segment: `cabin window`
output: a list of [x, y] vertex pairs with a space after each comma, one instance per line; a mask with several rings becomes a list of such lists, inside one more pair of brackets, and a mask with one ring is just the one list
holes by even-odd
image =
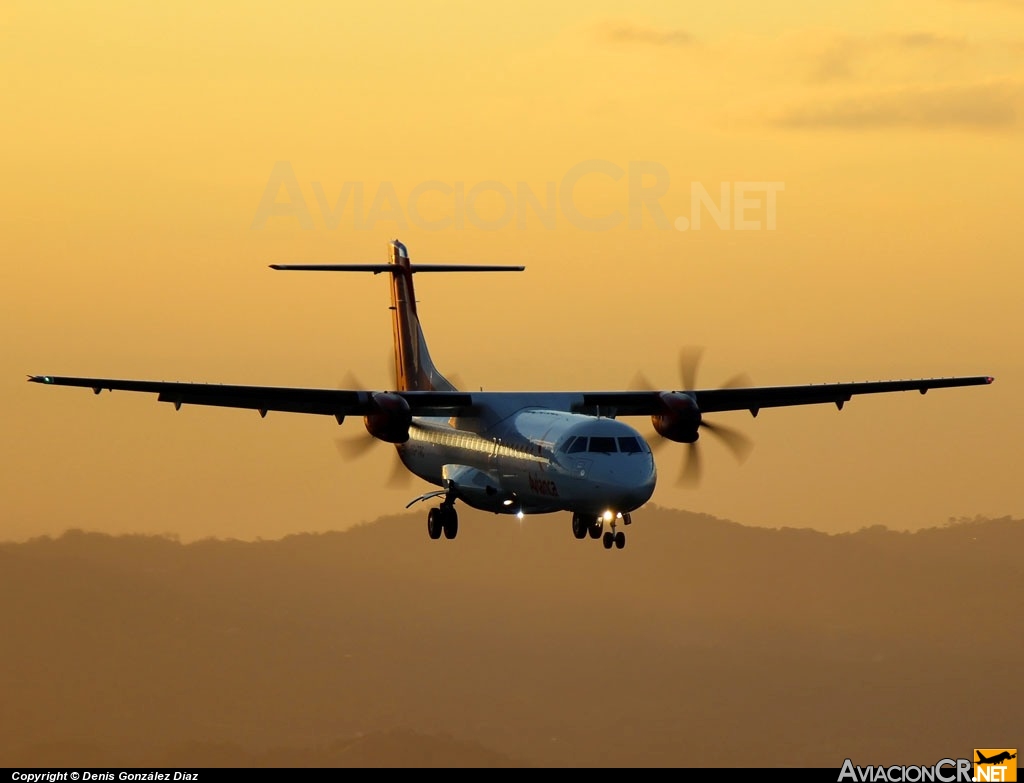
[[585, 437], [575, 437], [570, 443], [567, 449], [567, 453], [576, 453], [585, 452], [587, 449], [587, 443], [588, 439]]
[[643, 450], [637, 438], [630, 436], [625, 437], [618, 437], [618, 441], [619, 451], [626, 453], [641, 453]]

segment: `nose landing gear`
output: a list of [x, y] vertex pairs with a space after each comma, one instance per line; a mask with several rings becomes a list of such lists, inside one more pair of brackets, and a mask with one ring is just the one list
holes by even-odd
[[613, 546], [618, 549], [624, 549], [626, 541], [624, 531], [616, 530], [617, 524], [630, 525], [632, 521], [629, 513], [613, 515], [609, 523], [609, 530], [604, 531], [604, 522], [601, 516], [586, 515], [574, 512], [572, 516], [572, 529], [574, 537], [580, 541], [588, 536], [593, 539], [601, 539], [605, 549], [611, 549]]
[[610, 524], [611, 529], [603, 534], [602, 542], [605, 549], [611, 549], [613, 545], [619, 549], [623, 549], [626, 542], [624, 531], [615, 531], [616, 524], [614, 520]]

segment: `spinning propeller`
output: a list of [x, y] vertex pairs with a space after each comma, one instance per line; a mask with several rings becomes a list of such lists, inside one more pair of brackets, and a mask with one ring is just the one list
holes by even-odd
[[[704, 419], [693, 404], [690, 414], [697, 421], [697, 428], [706, 430], [719, 438], [740, 462], [745, 460], [753, 446], [752, 441], [739, 430]], [[679, 363], [682, 392], [696, 391], [696, 379], [697, 371], [704, 349], [696, 346], [689, 346], [681, 349]], [[701, 453], [698, 438], [691, 441], [686, 441], [689, 448], [677, 484], [685, 486], [696, 486], [700, 482], [703, 470]], [[749, 376], [745, 373], [737, 373], [718, 388], [738, 388], [752, 385]], [[632, 385], [633, 389], [652, 391], [656, 389], [643, 374], [638, 372]], [[666, 440], [661, 433], [652, 433], [648, 440], [653, 450], [660, 450]], [[688, 403], [691, 398], [684, 398]]]
[[[355, 436], [335, 438], [335, 445], [341, 455], [347, 459], [358, 459], [369, 453], [377, 443], [386, 442], [392, 439], [383, 433], [379, 438], [370, 433], [371, 423], [365, 431]], [[392, 470], [387, 481], [387, 486], [394, 488], [406, 488], [412, 483], [413, 475], [407, 469], [395, 451]], [[349, 369], [338, 388], [359, 391], [370, 391]], [[387, 362], [389, 379], [392, 389], [397, 389], [398, 385], [396, 377], [394, 364], [389, 357]], [[406, 426], [410, 429], [417, 426], [406, 418], [403, 422], [403, 431]], [[457, 376], [451, 376], [449, 380], [458, 387]], [[394, 395], [382, 394], [374, 396], [378, 399]], [[391, 411], [401, 418], [403, 411]]]
[[[372, 450], [376, 444], [384, 442], [370, 434], [367, 430], [363, 429], [362, 433], [352, 436], [335, 438], [335, 445], [340, 455], [349, 460], [362, 458]], [[407, 489], [412, 483], [413, 475], [408, 471], [395, 450], [393, 458], [392, 468], [386, 482], [387, 486], [394, 489]], [[368, 391], [351, 370], [348, 370], [339, 388], [358, 391]], [[396, 386], [393, 365], [389, 365], [391, 369], [391, 380], [392, 386]]]

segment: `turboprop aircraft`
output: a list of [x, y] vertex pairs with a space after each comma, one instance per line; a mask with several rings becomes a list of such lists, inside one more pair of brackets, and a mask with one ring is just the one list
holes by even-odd
[[331, 416], [340, 424], [349, 416], [359, 416], [371, 437], [395, 445], [402, 464], [413, 474], [438, 487], [409, 502], [438, 500], [427, 516], [428, 537], [454, 539], [458, 531], [457, 501], [484, 511], [519, 515], [569, 512], [574, 537], [601, 539], [605, 549], [625, 547], [624, 526], [632, 524], [631, 514], [645, 504], [654, 492], [657, 474], [650, 442], [621, 417], [650, 417], [658, 438], [691, 445], [684, 477], [699, 471], [699, 453], [695, 449], [701, 430], [720, 436], [737, 454], [745, 449], [744, 435], [703, 418], [708, 413], [745, 410], [756, 416], [763, 408], [830, 403], [841, 409], [853, 395], [990, 384], [994, 378], [982, 376], [764, 387], [736, 384], [710, 389], [695, 389], [694, 362], [683, 359], [683, 389], [674, 390], [479, 392], [457, 390], [433, 364], [419, 320], [413, 284], [414, 273], [524, 271], [523, 266], [412, 264], [406, 246], [397, 240], [390, 243], [387, 264], [270, 265], [273, 270], [384, 273], [390, 282], [396, 388], [380, 390], [269, 387], [33, 375], [28, 380], [39, 384], [90, 388], [98, 395], [103, 389], [156, 393], [160, 402], [253, 409], [265, 418], [269, 410]]

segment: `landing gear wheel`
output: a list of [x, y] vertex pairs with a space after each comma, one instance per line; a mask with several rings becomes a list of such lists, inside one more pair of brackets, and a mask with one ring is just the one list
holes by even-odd
[[614, 536], [614, 543], [616, 547], [620, 550], [624, 548], [626, 542], [625, 535], [623, 531], [617, 531]]
[[573, 513], [572, 518], [572, 529], [574, 537], [579, 540], [586, 537], [588, 529], [588, 523], [585, 517], [578, 513]]
[[443, 512], [442, 521], [443, 532], [446, 539], [453, 539], [457, 536], [458, 530], [458, 516], [454, 507], [450, 507], [446, 508], [443, 506], [438, 510]]
[[596, 518], [589, 524], [589, 534], [592, 539], [596, 539], [600, 537], [603, 529], [603, 524], [600, 518]]
[[427, 528], [429, 537], [435, 540], [440, 538], [442, 532], [443, 522], [443, 517], [440, 508], [433, 508], [428, 512], [427, 523]]
[[609, 531], [604, 533], [602, 540], [603, 545], [605, 549], [611, 549], [615, 538], [614, 534]]

